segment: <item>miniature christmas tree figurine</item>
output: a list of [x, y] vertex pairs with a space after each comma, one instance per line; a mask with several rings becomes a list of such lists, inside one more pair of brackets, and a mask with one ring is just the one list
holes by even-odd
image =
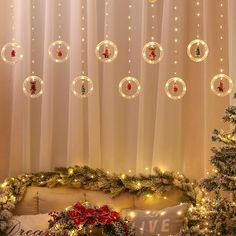
[[102, 54], [104, 57], [104, 58], [109, 59], [110, 55], [111, 55], [110, 48], [107, 46], [105, 46], [104, 51]]
[[59, 47], [57, 49], [57, 55], [58, 57], [62, 57], [63, 55], [62, 49], [63, 48]]
[[36, 81], [35, 80], [31, 80], [30, 83], [30, 91], [31, 95], [35, 95], [37, 90], [36, 87]]
[[195, 50], [195, 56], [197, 57], [201, 57], [201, 53], [200, 48], [198, 45], [197, 48]]
[[219, 92], [224, 92], [224, 81], [221, 79], [218, 87], [217, 88]]
[[[215, 236], [219, 235], [226, 236], [236, 236], [236, 141], [235, 137], [236, 133], [236, 106], [231, 106], [226, 109], [223, 121], [233, 128], [228, 132], [214, 130], [212, 140], [220, 145], [212, 149], [213, 155], [210, 161], [213, 166], [213, 173], [208, 175], [208, 176], [200, 181], [199, 186], [202, 189], [207, 193], [211, 193], [209, 196], [205, 194], [205, 197], [199, 197], [197, 204], [190, 209], [189, 211], [187, 227], [189, 229], [183, 231], [183, 235], [206, 236]], [[236, 98], [236, 93], [234, 97]]]
[[130, 81], [129, 81], [127, 85], [127, 90], [131, 91], [130, 90], [132, 89], [132, 85]]
[[13, 48], [11, 51], [11, 57], [16, 57], [16, 52]]
[[149, 59], [151, 60], [155, 60], [156, 56], [157, 56], [155, 51], [156, 49], [156, 47], [155, 46], [151, 46], [148, 48], [149, 52]]
[[178, 86], [177, 82], [176, 84], [175, 82], [173, 85], [173, 89], [172, 87], [174, 93], [177, 93], [179, 89]]
[[85, 95], [86, 91], [86, 87], [85, 87], [84, 83], [82, 83], [81, 88], [81, 95]]

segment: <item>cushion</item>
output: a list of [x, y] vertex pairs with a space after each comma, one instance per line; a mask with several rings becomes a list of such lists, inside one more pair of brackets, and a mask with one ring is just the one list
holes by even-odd
[[184, 219], [185, 213], [186, 215], [188, 204], [180, 204], [180, 205], [163, 209], [159, 211], [150, 211], [138, 210], [126, 209], [122, 211], [122, 216], [132, 220], [135, 225], [136, 236], [152, 236], [156, 235], [163, 236], [178, 235], [182, 226], [183, 226]]
[[33, 235], [42, 236], [46, 235], [46, 231], [48, 227], [48, 221], [50, 218], [51, 217], [47, 214], [39, 214], [37, 215], [31, 215], [15, 216], [11, 219], [10, 223], [10, 227], [7, 232], [7, 235], [10, 236], [29, 235]]
[[89, 202], [94, 205], [102, 205], [106, 204], [111, 206], [114, 210], [119, 211], [125, 208], [130, 208], [134, 207], [134, 199], [132, 195], [127, 193], [123, 193], [116, 198], [112, 198], [109, 194], [97, 191], [92, 191], [84, 190], [76, 188], [58, 187], [54, 188], [40, 187], [28, 187], [26, 193], [23, 198], [21, 202], [17, 205], [13, 215], [28, 215], [41, 213], [45, 213], [53, 211], [63, 211], [66, 207], [74, 205], [75, 202], [87, 200]]

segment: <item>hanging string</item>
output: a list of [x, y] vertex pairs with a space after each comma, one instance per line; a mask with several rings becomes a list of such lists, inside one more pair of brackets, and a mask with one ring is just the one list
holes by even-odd
[[85, 0], [82, 0], [81, 13], [81, 59], [82, 75], [83, 75], [87, 74], [85, 72], [85, 56], [86, 40], [85, 41], [86, 34], [86, 30], [85, 13]]
[[132, 38], [131, 37], [132, 24], [131, 17], [132, 10], [131, 12], [132, 7], [131, 0], [129, 0], [128, 7], [128, 74], [131, 75], [131, 61], [132, 63], [131, 58], [131, 44], [132, 46], [131, 42]]
[[11, 0], [10, 8], [11, 10], [11, 22], [12, 36], [12, 42], [16, 41], [15, 40], [15, 1], [13, 0]]

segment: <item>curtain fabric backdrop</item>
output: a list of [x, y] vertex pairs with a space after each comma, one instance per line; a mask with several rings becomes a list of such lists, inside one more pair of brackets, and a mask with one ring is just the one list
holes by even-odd
[[[111, 172], [136, 173], [144, 172], [149, 173], [155, 165], [164, 170], [178, 171], [192, 178], [202, 177], [209, 167], [211, 140], [211, 133], [214, 128], [226, 128], [221, 120], [225, 107], [233, 102], [230, 96], [219, 98], [210, 91], [210, 82], [213, 76], [219, 73], [219, 46], [224, 48], [224, 64], [225, 74], [231, 74], [235, 83], [236, 73], [234, 64], [236, 52], [235, 41], [236, 4], [234, 0], [224, 0], [224, 40], [219, 41], [220, 0], [199, 0], [203, 10], [201, 14], [201, 38], [207, 42], [210, 50], [207, 60], [201, 63], [194, 63], [186, 56], [186, 47], [196, 36], [195, 0], [158, 0], [154, 6], [157, 17], [155, 33], [156, 41], [161, 43], [164, 49], [164, 59], [157, 65], [149, 65], [142, 59], [141, 52], [143, 45], [150, 40], [151, 16], [148, 0], [132, 0], [131, 21], [132, 32], [131, 43], [132, 75], [140, 81], [142, 88], [140, 96], [132, 100], [126, 100], [119, 95], [118, 86], [121, 79], [127, 76], [128, 64], [128, 0], [109, 0], [109, 38], [117, 44], [119, 51], [118, 57], [113, 63], [103, 64], [97, 60], [94, 50], [97, 44], [104, 39], [104, 0], [85, 0], [87, 33], [86, 38], [86, 67], [87, 73], [94, 83], [94, 91], [88, 99], [81, 99], [74, 96], [71, 91], [71, 83], [76, 76], [81, 75], [81, 0], [62, 0], [62, 35], [64, 40], [70, 44], [70, 59], [62, 64], [56, 64], [49, 59], [48, 50], [49, 44], [57, 39], [58, 20], [57, 13], [57, 0], [36, 0], [36, 33], [35, 38], [37, 46], [33, 49], [37, 55], [36, 62], [36, 72], [45, 82], [44, 95], [34, 100], [26, 97], [22, 91], [23, 80], [31, 74], [31, 2], [27, 0], [15, 0], [16, 39], [24, 48], [24, 60], [13, 67], [0, 60], [0, 109], [1, 113], [0, 132], [0, 179], [23, 172], [48, 171], [57, 166], [81, 165], [85, 164], [94, 167], [101, 167]], [[164, 89], [165, 83], [174, 73], [174, 28], [173, 24], [174, 12], [173, 7], [176, 2], [179, 19], [178, 44], [179, 54], [178, 75], [186, 81], [187, 92], [183, 99], [176, 101], [167, 98]], [[0, 0], [0, 47], [11, 40], [10, 0]]]

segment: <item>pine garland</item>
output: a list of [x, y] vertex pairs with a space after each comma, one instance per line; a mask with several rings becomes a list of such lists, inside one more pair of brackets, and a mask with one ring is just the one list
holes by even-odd
[[53, 188], [59, 186], [71, 187], [84, 189], [86, 190], [101, 191], [115, 197], [122, 193], [127, 192], [140, 196], [156, 194], [162, 195], [172, 189], [179, 189], [185, 194], [187, 202], [191, 202], [195, 204], [198, 191], [194, 183], [184, 176], [178, 173], [170, 172], [161, 172], [158, 168], [154, 168], [154, 174], [146, 175], [139, 175], [109, 174], [101, 169], [94, 169], [87, 166], [74, 166], [76, 167], [62, 168], [56, 168], [54, 172], [42, 172], [31, 174], [26, 174], [20, 175], [14, 178], [9, 178], [1, 185], [0, 206], [0, 235], [3, 235], [8, 226], [8, 222], [12, 216], [12, 211], [14, 210], [15, 206], [22, 198], [28, 186], [36, 186]]

